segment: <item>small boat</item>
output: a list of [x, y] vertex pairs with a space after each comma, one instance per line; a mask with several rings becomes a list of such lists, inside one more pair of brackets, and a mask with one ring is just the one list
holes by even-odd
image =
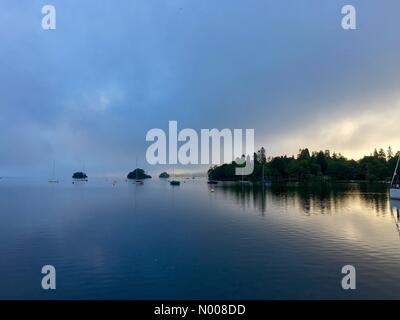
[[259, 182], [263, 185], [270, 185], [272, 184], [272, 180], [270, 179], [265, 179], [264, 176], [264, 165], [263, 163], [262, 170], [262, 180]]
[[218, 181], [213, 180], [209, 180], [208, 179], [207, 184], [214, 185], [218, 184]]
[[135, 181], [136, 185], [142, 185], [145, 183], [141, 180], [137, 180]]
[[390, 198], [392, 199], [396, 199], [400, 200], [400, 189], [398, 188], [391, 188], [390, 191]]
[[266, 185], [271, 185], [272, 184], [272, 180], [270, 179], [262, 179], [260, 182], [261, 184]]
[[400, 161], [400, 157], [399, 155], [398, 160], [393, 175], [390, 186], [390, 198], [392, 199], [396, 199], [400, 200], [400, 176], [397, 171], [398, 171], [399, 161]]

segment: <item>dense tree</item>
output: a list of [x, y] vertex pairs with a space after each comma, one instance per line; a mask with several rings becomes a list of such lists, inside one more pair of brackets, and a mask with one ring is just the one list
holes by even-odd
[[389, 160], [393, 158], [393, 152], [390, 146], [389, 145], [387, 152], [387, 159]]
[[300, 149], [299, 152], [298, 159], [303, 160], [310, 160], [310, 153], [308, 149], [309, 148], [304, 148], [306, 149]]
[[[315, 163], [319, 165], [322, 173], [324, 176], [327, 172], [328, 166], [326, 153], [325, 153], [321, 151], [319, 152], [318, 152], [315, 158]], [[329, 153], [328, 154], [329, 156]]]
[[257, 153], [258, 158], [258, 162], [261, 164], [265, 164], [267, 161], [266, 157], [266, 153], [264, 152], [266, 152], [264, 147], [262, 147]]
[[383, 149], [381, 147], [378, 153], [378, 158], [381, 159], [386, 159], [386, 155]]
[[[261, 148], [258, 152], [253, 154], [254, 170], [252, 174], [244, 179], [255, 180], [261, 180], [264, 172], [264, 177], [276, 180], [307, 180], [311, 179], [354, 180], [387, 180], [391, 178], [397, 162], [400, 152], [398, 152], [394, 156], [390, 146], [386, 154], [383, 149], [375, 149], [370, 156], [366, 156], [357, 161], [347, 159], [339, 153], [333, 152], [331, 157], [330, 150], [312, 152], [311, 155], [308, 148], [300, 149], [297, 157], [280, 156], [267, 158], [265, 155], [265, 149]], [[238, 180], [243, 177], [235, 175], [235, 168], [239, 166], [235, 161], [230, 164], [224, 164], [220, 166], [213, 166], [208, 172], [209, 178], [215, 180]]]

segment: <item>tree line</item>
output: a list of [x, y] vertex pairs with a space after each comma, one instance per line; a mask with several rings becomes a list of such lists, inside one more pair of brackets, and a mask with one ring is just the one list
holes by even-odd
[[[261, 180], [262, 178], [283, 181], [293, 180], [300, 181], [315, 179], [344, 181], [348, 180], [369, 181], [381, 181], [391, 179], [400, 152], [394, 153], [390, 146], [386, 152], [382, 149], [375, 149], [369, 156], [365, 156], [359, 160], [348, 159], [341, 154], [327, 150], [310, 152], [308, 148], [300, 149], [296, 156], [289, 156], [266, 157], [264, 148], [253, 154], [254, 170], [252, 174], [243, 178], [247, 180]], [[235, 168], [241, 166], [234, 162], [211, 167], [208, 171], [208, 178], [212, 180], [239, 180], [243, 177], [235, 175]]]

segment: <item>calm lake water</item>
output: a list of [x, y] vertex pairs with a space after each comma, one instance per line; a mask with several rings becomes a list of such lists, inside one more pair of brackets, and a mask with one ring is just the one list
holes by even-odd
[[[47, 299], [107, 299], [237, 299], [400, 298], [400, 238], [397, 223], [397, 211], [391, 207], [386, 185], [350, 184], [293, 186], [274, 186], [261, 188], [216, 185], [213, 193], [203, 179], [188, 180], [179, 187], [172, 187], [165, 181], [154, 179], [139, 187], [120, 179], [115, 187], [110, 179], [90, 179], [88, 183], [73, 184], [68, 180], [56, 184], [18, 179], [1, 179], [0, 184], [0, 298]], [[55, 265], [57, 272], [57, 290], [45, 292], [41, 287], [41, 267], [47, 264]], [[347, 264], [355, 265], [357, 272], [357, 290], [344, 291], [341, 287], [341, 267]]]

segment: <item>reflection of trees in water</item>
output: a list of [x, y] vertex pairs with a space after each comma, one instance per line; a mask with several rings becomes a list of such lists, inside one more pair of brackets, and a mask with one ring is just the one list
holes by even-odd
[[388, 185], [380, 183], [382, 184], [359, 184], [360, 188], [360, 192], [362, 193], [362, 198], [366, 204], [370, 206], [378, 214], [384, 214], [388, 212], [389, 205], [388, 198]]
[[248, 184], [244, 185], [232, 184], [225, 184], [218, 187], [218, 192], [222, 192], [225, 199], [229, 200], [233, 200], [239, 205], [245, 209], [249, 208], [252, 209], [254, 208], [261, 213], [265, 213], [266, 209], [267, 200], [268, 194], [265, 187], [264, 188]]
[[391, 210], [391, 214], [393, 218], [394, 222], [400, 237], [400, 200], [390, 200]]
[[284, 208], [295, 207], [300, 208], [306, 215], [317, 214], [331, 214], [332, 212], [344, 210], [350, 207], [358, 206], [361, 210], [364, 208], [370, 208], [379, 215], [387, 213], [389, 204], [386, 184], [350, 183], [339, 183], [335, 184], [323, 183], [310, 183], [306, 184], [295, 183], [293, 184], [275, 184], [267, 187], [259, 185], [239, 185], [235, 184], [227, 185], [219, 185], [218, 190], [228, 199], [233, 200], [244, 208], [255, 209], [263, 215], [267, 210], [268, 206]]

